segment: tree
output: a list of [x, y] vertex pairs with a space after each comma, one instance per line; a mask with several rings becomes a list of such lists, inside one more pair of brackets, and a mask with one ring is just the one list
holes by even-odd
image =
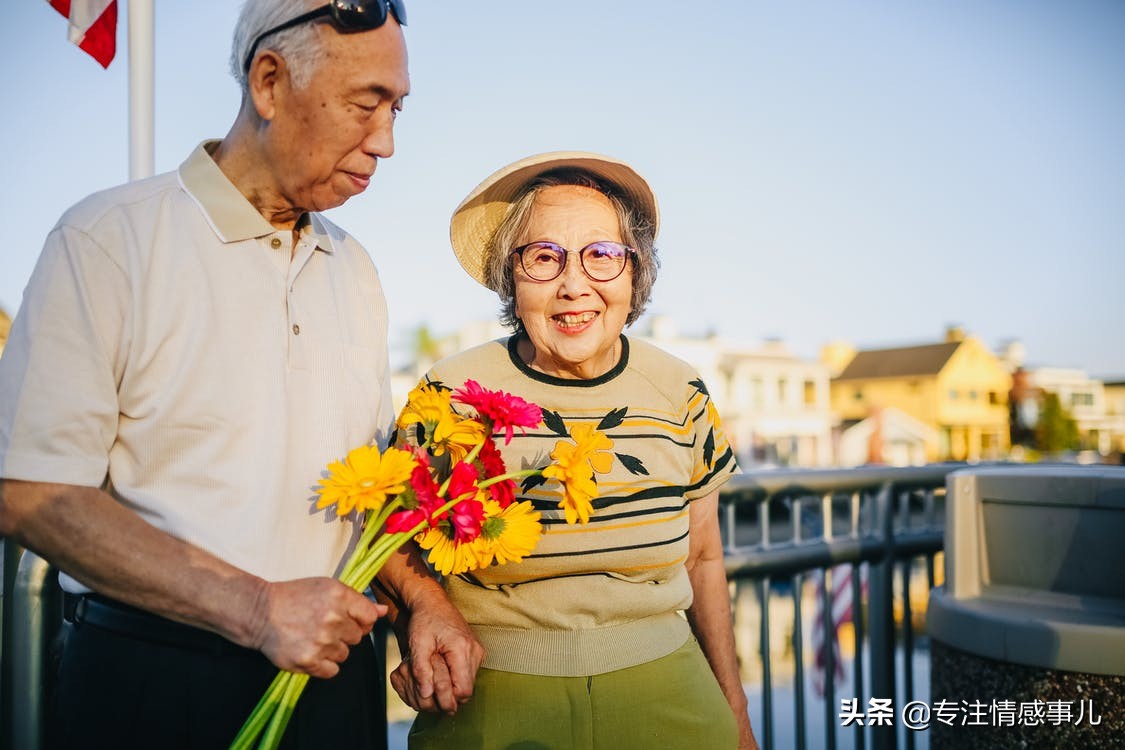
[[422, 324], [412, 331], [410, 347], [413, 360], [416, 364], [421, 363], [428, 367], [441, 357], [442, 349], [440, 340], [434, 336], [426, 324]]
[[1043, 397], [1043, 403], [1035, 429], [1035, 437], [1036, 447], [1043, 452], [1052, 453], [1079, 449], [1080, 439], [1076, 422], [1070, 413], [1062, 404], [1057, 394], [1046, 392]]

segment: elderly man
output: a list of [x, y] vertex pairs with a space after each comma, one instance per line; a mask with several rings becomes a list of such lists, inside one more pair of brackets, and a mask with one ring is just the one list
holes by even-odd
[[[365, 190], [380, 158], [392, 156], [394, 120], [409, 89], [402, 0], [315, 5], [306, 0], [247, 0], [235, 33], [231, 65], [242, 88], [241, 108], [225, 139], [202, 143], [176, 171], [93, 195], [68, 210], [47, 238], [0, 366], [0, 533], [43, 555], [60, 569], [71, 630], [63, 655], [49, 736], [60, 747], [222, 747], [229, 743], [279, 666], [327, 680], [313, 680], [288, 731], [301, 747], [383, 747], [386, 739], [380, 694], [383, 680], [368, 633], [385, 609], [333, 579], [357, 532], [352, 522], [329, 521], [310, 504], [311, 489], [327, 462], [372, 439], [383, 440], [393, 419], [387, 377], [386, 306], [375, 268], [356, 240], [318, 214]], [[466, 698], [483, 652], [425, 571], [404, 557], [386, 570], [384, 584], [410, 612], [426, 701], [450, 711]]]

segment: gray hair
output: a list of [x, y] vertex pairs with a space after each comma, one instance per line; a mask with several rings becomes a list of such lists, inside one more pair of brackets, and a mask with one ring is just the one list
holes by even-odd
[[[231, 73], [239, 85], [244, 97], [248, 94], [247, 71], [244, 66], [254, 39], [263, 32], [311, 10], [310, 0], [245, 0], [235, 27], [229, 64]], [[291, 80], [296, 87], [302, 88], [308, 84], [322, 55], [321, 47], [314, 23], [302, 23], [294, 27], [266, 36], [260, 41], [256, 52], [266, 49], [274, 50], [285, 59]]]
[[630, 325], [642, 314], [650, 299], [659, 266], [655, 243], [655, 224], [640, 210], [631, 204], [614, 184], [585, 169], [567, 167], [546, 172], [528, 183], [513, 201], [503, 221], [490, 239], [485, 251], [485, 276], [489, 286], [497, 291], [501, 301], [500, 322], [518, 334], [525, 329], [516, 312], [514, 271], [509, 253], [530, 222], [534, 202], [538, 193], [551, 186], [572, 185], [593, 189], [607, 197], [615, 209], [624, 243], [635, 250], [632, 283], [631, 309], [625, 324]]

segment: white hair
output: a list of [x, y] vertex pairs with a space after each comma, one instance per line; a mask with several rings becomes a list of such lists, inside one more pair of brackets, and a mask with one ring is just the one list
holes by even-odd
[[[311, 10], [310, 0], [245, 0], [234, 30], [230, 61], [230, 70], [245, 97], [248, 93], [246, 59], [254, 39], [263, 32]], [[294, 27], [263, 37], [254, 53], [266, 49], [274, 50], [285, 59], [293, 84], [299, 88], [308, 84], [322, 55], [321, 45], [313, 23], [302, 23]]]

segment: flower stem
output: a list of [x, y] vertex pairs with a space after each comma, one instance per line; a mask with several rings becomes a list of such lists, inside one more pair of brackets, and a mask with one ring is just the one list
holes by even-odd
[[396, 496], [394, 499], [384, 504], [377, 514], [374, 510], [368, 511], [365, 523], [364, 532], [340, 574], [340, 579], [344, 580], [365, 559], [367, 550], [375, 537], [382, 529], [388, 517], [404, 503]]
[[276, 712], [282, 696], [293, 673], [281, 670], [275, 677], [242, 727], [230, 746], [230, 750], [249, 750], [261, 734], [267, 723]]
[[541, 474], [544, 469], [528, 469], [513, 472], [509, 472], [502, 475], [491, 477], [478, 483], [478, 489], [485, 489], [492, 485], [502, 481]]
[[280, 743], [286, 727], [294, 711], [296, 703], [309, 679], [309, 674], [293, 673], [281, 698], [280, 704], [272, 717], [266, 733], [258, 747], [258, 750], [275, 750]]
[[416, 534], [426, 527], [427, 523], [422, 521], [409, 531], [384, 536], [369, 549], [370, 553], [361, 564], [357, 565], [348, 579], [341, 579], [344, 583], [361, 592], [369, 586], [372, 580], [381, 568], [392, 555]]

